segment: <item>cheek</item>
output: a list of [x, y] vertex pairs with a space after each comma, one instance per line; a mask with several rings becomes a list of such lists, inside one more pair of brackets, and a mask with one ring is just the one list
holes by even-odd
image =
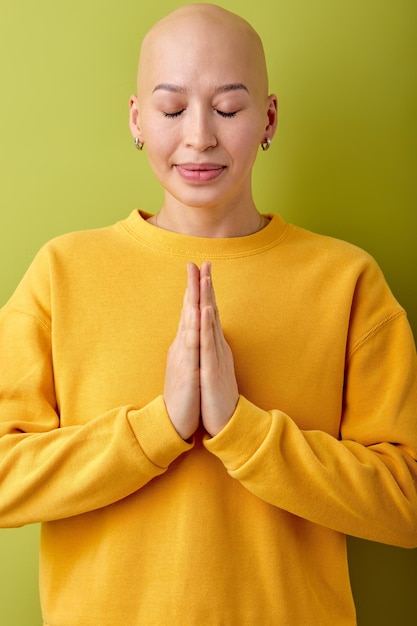
[[245, 154], [251, 154], [257, 151], [257, 148], [262, 140], [263, 125], [261, 125], [259, 117], [254, 115], [242, 120], [241, 124], [237, 125], [231, 131], [229, 138], [234, 145], [234, 149], [238, 151], [240, 150]]
[[260, 142], [259, 137], [259, 132], [255, 129], [248, 126], [242, 131], [236, 132], [230, 139], [230, 146], [233, 150], [233, 154], [236, 162], [247, 165], [253, 165], [257, 154]]
[[168, 163], [174, 149], [175, 143], [172, 133], [166, 132], [159, 128], [148, 128], [146, 133], [144, 133], [145, 147], [149, 161], [154, 168], [162, 168]]
[[142, 135], [145, 143], [151, 152], [165, 152], [167, 144], [169, 143], [171, 134], [167, 131], [165, 120], [158, 115], [153, 111], [149, 111], [146, 107], [142, 112], [140, 123]]

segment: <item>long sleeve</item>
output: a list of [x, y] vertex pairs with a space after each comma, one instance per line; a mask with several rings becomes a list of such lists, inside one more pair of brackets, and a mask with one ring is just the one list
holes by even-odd
[[417, 372], [415, 348], [406, 316], [400, 309], [373, 328], [354, 345], [347, 359], [340, 433], [338, 438], [319, 429], [303, 430], [284, 412], [278, 410], [264, 411], [242, 397], [234, 415], [224, 430], [212, 439], [205, 439], [206, 448], [221, 459], [230, 474], [257, 496], [300, 517], [334, 530], [372, 540], [408, 547], [417, 547], [417, 418]]
[[[77, 408], [76, 415], [67, 416], [65, 427], [61, 423], [62, 407], [56, 392], [56, 386], [62, 388], [67, 377], [58, 368], [54, 369], [53, 333], [49, 313], [51, 299], [44, 265], [45, 259], [41, 254], [13, 298], [0, 314], [0, 525], [4, 527], [63, 518], [100, 508], [126, 497], [166, 470], [171, 462], [191, 447], [178, 436], [167, 415], [162, 397], [158, 396], [142, 406], [125, 404], [97, 413], [82, 414], [82, 409]], [[78, 381], [78, 390], [82, 395], [83, 381]], [[99, 404], [98, 391], [93, 390]], [[74, 397], [78, 391], [72, 387]]]
[[[415, 348], [404, 311], [394, 299], [375, 263], [363, 252], [347, 244], [289, 226], [274, 215], [267, 227], [248, 237], [226, 239], [190, 237], [153, 227], [136, 210], [126, 220], [108, 228], [68, 235], [50, 242], [39, 254], [0, 315], [0, 524], [9, 527], [42, 520], [40, 584], [45, 624], [114, 626], [122, 619], [129, 624], [184, 623], [184, 606], [190, 624], [295, 624], [351, 626], [356, 623], [349, 579], [344, 532], [403, 546], [416, 546], [417, 389]], [[224, 332], [233, 353], [240, 398], [229, 424], [211, 440], [199, 428], [191, 445], [182, 441], [172, 427], [162, 397], [167, 353], [177, 330], [186, 281], [186, 263], [211, 260], [217, 301]], [[214, 615], [212, 598], [218, 598]]]

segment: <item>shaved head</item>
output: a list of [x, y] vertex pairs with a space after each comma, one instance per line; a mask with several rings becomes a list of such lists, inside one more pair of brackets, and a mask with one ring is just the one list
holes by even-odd
[[138, 96], [139, 100], [160, 77], [159, 68], [164, 68], [163, 82], [178, 84], [178, 80], [182, 81], [184, 74], [192, 80], [199, 77], [203, 78], [206, 69], [216, 67], [216, 63], [224, 68], [230, 66], [230, 83], [235, 83], [239, 77], [236, 68], [237, 61], [245, 70], [246, 86], [255, 95], [266, 98], [268, 89], [267, 71], [262, 43], [259, 36], [249, 23], [239, 16], [218, 6], [210, 4], [191, 4], [176, 10], [163, 18], [152, 27], [145, 37], [142, 44], [138, 72]]
[[242, 220], [260, 220], [252, 199], [251, 182], [252, 170], [260, 145], [268, 144], [275, 133], [277, 118], [277, 100], [274, 94], [268, 95], [268, 83], [264, 52], [260, 38], [250, 24], [240, 17], [220, 7], [209, 4], [191, 4], [175, 11], [157, 22], [144, 38], [139, 61], [137, 94], [130, 97], [130, 129], [135, 141], [146, 145], [146, 153], [153, 170], [165, 190], [164, 214], [174, 208], [179, 201], [182, 206], [230, 211], [232, 205], [243, 214]]

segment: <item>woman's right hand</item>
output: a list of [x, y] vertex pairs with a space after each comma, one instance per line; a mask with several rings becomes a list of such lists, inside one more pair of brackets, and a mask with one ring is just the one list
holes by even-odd
[[200, 315], [199, 307], [200, 291], [200, 271], [196, 265], [189, 263], [187, 267], [188, 273], [188, 279], [180, 321], [175, 339], [170, 348], [168, 354], [164, 390], [164, 400], [168, 414], [178, 434], [185, 440], [189, 439], [195, 432], [199, 426], [200, 416]]

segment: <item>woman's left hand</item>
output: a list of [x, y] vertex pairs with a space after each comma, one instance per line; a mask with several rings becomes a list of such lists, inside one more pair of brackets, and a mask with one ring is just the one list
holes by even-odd
[[208, 433], [212, 436], [216, 435], [229, 421], [236, 407], [239, 397], [238, 388], [235, 373], [232, 351], [224, 336], [216, 303], [214, 290], [211, 275], [211, 266], [210, 262], [204, 262], [200, 270], [200, 373], [201, 413], [203, 425]]

